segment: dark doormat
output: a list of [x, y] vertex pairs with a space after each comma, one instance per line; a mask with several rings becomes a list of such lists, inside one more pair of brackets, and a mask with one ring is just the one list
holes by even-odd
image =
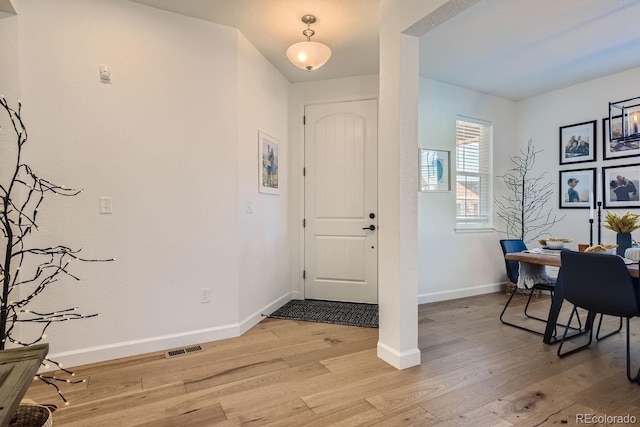
[[282, 319], [308, 321], [353, 326], [378, 328], [378, 304], [372, 304], [328, 301], [320, 300], [292, 300], [272, 313], [269, 317]]

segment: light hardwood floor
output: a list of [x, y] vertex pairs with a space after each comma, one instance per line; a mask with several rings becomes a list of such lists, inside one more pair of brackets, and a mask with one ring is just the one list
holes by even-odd
[[[421, 305], [419, 309], [419, 343], [423, 364], [400, 372], [376, 357], [377, 329], [373, 329], [284, 320], [265, 319], [241, 337], [204, 344], [205, 351], [167, 359], [161, 352], [74, 368], [79, 377], [88, 379], [86, 383], [66, 386], [62, 389], [72, 404], [56, 411], [53, 416], [54, 426], [320, 426], [487, 426], [579, 424], [579, 414], [637, 417], [640, 426], [640, 386], [626, 380], [624, 333], [594, 344], [592, 348], [561, 359], [556, 356], [557, 345], [543, 345], [541, 337], [500, 324], [498, 317], [506, 298], [505, 294], [498, 293], [443, 302]], [[25, 396], [41, 403], [61, 403], [49, 387], [36, 380]], [[632, 323], [635, 362], [640, 363], [640, 319]], [[547, 310], [548, 298], [543, 297], [533, 304], [541, 314]]]

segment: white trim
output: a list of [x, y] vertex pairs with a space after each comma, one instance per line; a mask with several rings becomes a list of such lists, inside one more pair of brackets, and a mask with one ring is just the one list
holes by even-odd
[[495, 227], [491, 226], [467, 226], [459, 225], [453, 228], [456, 234], [473, 233], [491, 233], [496, 231]]
[[299, 104], [299, 112], [298, 123], [301, 124], [298, 128], [299, 132], [299, 140], [300, 152], [298, 160], [299, 164], [294, 169], [300, 172], [299, 191], [299, 225], [298, 229], [299, 233], [298, 238], [299, 245], [298, 268], [298, 289], [300, 297], [304, 300], [305, 292], [305, 279], [303, 279], [303, 275], [305, 268], [305, 229], [302, 225], [305, 218], [305, 177], [302, 172], [306, 166], [305, 159], [305, 122], [305, 103]]
[[[476, 176], [480, 178], [481, 187], [481, 194], [485, 193], [482, 190], [486, 189], [486, 197], [479, 197], [480, 207], [479, 215], [486, 216], [487, 220], [480, 222], [476, 222], [476, 226], [485, 227], [492, 227], [491, 219], [493, 215], [494, 208], [492, 203], [494, 182], [493, 175], [493, 122], [469, 117], [461, 115], [456, 115], [456, 149], [454, 155], [456, 166], [456, 184], [458, 175], [469, 176]], [[480, 170], [476, 173], [457, 171], [457, 161], [460, 148], [459, 142], [461, 125], [460, 122], [471, 123], [483, 128], [479, 134], [479, 148]], [[457, 227], [464, 228], [470, 224], [465, 223], [465, 218], [459, 220], [456, 216], [456, 221]]]
[[[267, 316], [290, 300], [299, 298], [299, 292], [291, 292], [275, 300], [238, 323], [231, 324], [179, 333], [117, 343], [103, 346], [99, 346], [52, 354], [47, 357], [60, 363], [67, 368], [137, 355], [167, 350], [173, 348], [187, 346], [238, 337], [256, 325]], [[57, 368], [51, 364], [50, 369]]]
[[378, 341], [377, 348], [377, 356], [397, 369], [403, 370], [415, 366], [420, 365], [421, 361], [421, 353], [418, 348], [403, 352], [400, 353], [382, 342]]
[[422, 294], [418, 296], [418, 304], [422, 304], [441, 301], [461, 298], [497, 292], [504, 290], [505, 283], [492, 284], [482, 285], [459, 289]]

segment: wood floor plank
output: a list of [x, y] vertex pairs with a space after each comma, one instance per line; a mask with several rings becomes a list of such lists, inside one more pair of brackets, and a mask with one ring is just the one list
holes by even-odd
[[310, 363], [342, 355], [344, 355], [372, 348], [377, 344], [377, 338], [375, 339], [368, 339], [349, 341], [331, 342], [332, 348], [324, 348], [313, 351], [312, 350], [302, 353], [293, 354], [284, 356], [284, 360], [292, 366], [299, 366]]
[[86, 399], [71, 400], [71, 405], [62, 407], [55, 412], [55, 416], [56, 424], [67, 424], [76, 423], [80, 425], [87, 420], [98, 423], [100, 414], [109, 414], [107, 417], [109, 420], [110, 414], [118, 414], [126, 411], [135, 413], [138, 412], [145, 412], [144, 408], [148, 405], [166, 401], [173, 398], [184, 399], [186, 392], [182, 384], [170, 384], [151, 390], [139, 390], [126, 393], [114, 394], [110, 396], [99, 395], [91, 399], [87, 397]]
[[183, 427], [199, 427], [226, 422], [226, 417], [219, 405], [216, 405], [211, 407], [193, 411], [183, 414], [142, 423], [137, 425], [139, 427], [174, 427], [178, 426]]
[[188, 400], [181, 396], [158, 400], [151, 402], [141, 401], [136, 407], [129, 407], [109, 412], [103, 411], [91, 418], [91, 424], [87, 424], [87, 419], [77, 420], [70, 422], [62, 418], [60, 422], [71, 427], [92, 425], [96, 427], [119, 426], [125, 425], [134, 426], [151, 422], [162, 422], [163, 420], [178, 419], [182, 418], [187, 419], [190, 417], [198, 418], [204, 413], [215, 413], [214, 419], [226, 419], [226, 415], [218, 403], [212, 401], [205, 395], [189, 395]]
[[[563, 372], [570, 365], [559, 361], [553, 352], [543, 350], [550, 347], [546, 346], [537, 354], [529, 349], [532, 359], [521, 359], [521, 364], [512, 365], [511, 369], [499, 369], [495, 374], [480, 382], [473, 384], [461, 391], [452, 392], [421, 403], [423, 407], [442, 419], [449, 419], [463, 413], [471, 411], [475, 408], [487, 405], [495, 401], [499, 401], [503, 397], [520, 391], [532, 384], [536, 384]], [[591, 354], [574, 354], [574, 364], [591, 359]], [[513, 357], [513, 352], [507, 352], [500, 355], [505, 358]]]
[[242, 407], [242, 411], [237, 409], [239, 408], [226, 406], [224, 409], [227, 417], [230, 421], [236, 420], [243, 425], [277, 425], [279, 422], [282, 425], [303, 425], [313, 419], [314, 415], [307, 405], [299, 398], [295, 398], [290, 400], [279, 400], [277, 405], [262, 405], [247, 407]]
[[280, 371], [279, 370], [291, 367], [283, 359], [279, 358], [231, 368], [227, 370], [211, 372], [205, 372], [197, 376], [185, 377], [184, 384], [188, 392], [196, 391], [210, 388], [222, 384], [230, 383], [239, 379], [250, 378], [268, 372]]
[[606, 355], [599, 359], [593, 359], [573, 366], [559, 374], [525, 388], [515, 393], [503, 397], [497, 401], [485, 407], [498, 415], [513, 422], [525, 419], [527, 414], [533, 414], [535, 408], [543, 411], [559, 402], [572, 398], [576, 394], [601, 382], [601, 377], [597, 374], [603, 372], [603, 367], [609, 364], [611, 356]]
[[[173, 382], [179, 380], [195, 381], [197, 378], [212, 377], [232, 372], [239, 369], [246, 369], [264, 364], [281, 363], [283, 368], [291, 365], [282, 358], [282, 348], [274, 348], [262, 345], [264, 350], [234, 357], [229, 356], [222, 358], [202, 353], [198, 361], [191, 361], [187, 364], [183, 360], [173, 359], [173, 369], [163, 371], [152, 375], [148, 375], [145, 379], [145, 386], [154, 387], [167, 382]], [[319, 351], [331, 346], [322, 340], [316, 340], [292, 344], [290, 340], [284, 340], [287, 350], [285, 354], [289, 357], [293, 357], [299, 353], [305, 354], [309, 352]]]
[[317, 418], [305, 424], [305, 427], [324, 427], [328, 426], [337, 427], [342, 427], [364, 425], [371, 425], [377, 420], [383, 419], [384, 415], [363, 399], [355, 403], [349, 402], [336, 409], [331, 413], [326, 415], [321, 418]]
[[319, 361], [331, 371], [331, 372], [340, 374], [341, 373], [347, 375], [355, 370], [361, 369], [365, 369], [371, 372], [385, 373], [388, 372], [396, 372], [395, 368], [380, 359], [377, 355], [375, 349], [371, 348], [365, 350]]
[[[485, 426], [576, 424], [576, 415], [584, 414], [640, 415], [640, 385], [629, 383], [625, 374], [625, 332], [592, 344], [591, 348], [560, 359], [556, 354], [557, 345], [545, 345], [540, 336], [501, 324], [499, 315], [508, 297], [502, 292], [418, 306], [419, 342], [422, 364], [408, 369], [397, 370], [377, 357], [378, 330], [374, 329], [266, 318], [241, 337], [202, 344], [205, 351], [168, 359], [158, 352], [73, 368], [86, 383], [60, 385], [73, 404], [64, 407], [52, 388], [35, 381], [24, 396], [42, 403], [55, 402], [61, 407], [54, 414], [54, 425], [75, 427], [116, 426], [214, 426], [218, 427], [257, 426], [451, 426], [456, 425]], [[640, 319], [632, 319], [632, 336], [634, 367], [640, 365]], [[531, 312], [545, 314], [548, 297], [544, 296], [530, 305]], [[515, 298], [513, 313], [526, 323], [521, 313], [525, 303], [524, 298]], [[606, 328], [616, 326], [616, 319], [605, 319]], [[563, 316], [571, 308], [564, 307]]]
[[427, 427], [440, 425], [440, 420], [429, 413], [419, 406], [413, 406], [385, 415], [384, 417], [369, 424], [366, 426], [385, 427], [409, 426], [422, 427]]
[[579, 414], [586, 414], [590, 413], [591, 409], [575, 403], [570, 400], [564, 400], [555, 403], [543, 409], [538, 409], [530, 414], [528, 418], [514, 424], [514, 426], [521, 427], [533, 427], [559, 425], [579, 425], [576, 421]]
[[[368, 399], [376, 408], [386, 413], [399, 407], [421, 403], [472, 385], [478, 382], [483, 382], [499, 374], [499, 372], [512, 370], [517, 371], [521, 370], [522, 366], [531, 363], [545, 363], [543, 357], [548, 357], [548, 351], [537, 351], [540, 347], [536, 345], [532, 345], [528, 348], [506, 357], [499, 353], [482, 359], [482, 364], [469, 364], [450, 371], [443, 372], [437, 375], [428, 375], [424, 380], [416, 380], [404, 385], [374, 396]], [[424, 366], [428, 373], [428, 367]]]
[[477, 408], [469, 412], [458, 415], [449, 419], [441, 420], [443, 421], [437, 425], [440, 427], [449, 427], [465, 425], [475, 427], [505, 427], [512, 426], [512, 423], [497, 416], [484, 408]]
[[[238, 401], [242, 403], [249, 404], [254, 401], [256, 396], [266, 401], [267, 406], [274, 402], [274, 395], [271, 394], [272, 390], [278, 391], [283, 390], [288, 393], [292, 383], [301, 383], [316, 382], [315, 379], [331, 372], [326, 367], [319, 363], [314, 363], [304, 366], [296, 367], [265, 373], [250, 378], [246, 378], [229, 383], [218, 385], [205, 390], [211, 399], [218, 401], [224, 400], [229, 401]], [[291, 392], [287, 398], [295, 394], [295, 392]]]

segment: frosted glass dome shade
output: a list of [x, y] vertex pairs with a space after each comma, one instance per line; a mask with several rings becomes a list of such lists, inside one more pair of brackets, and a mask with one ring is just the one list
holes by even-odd
[[289, 60], [298, 67], [310, 71], [319, 68], [325, 64], [329, 59], [331, 55], [331, 49], [322, 43], [307, 41], [294, 44], [288, 48], [286, 53]]

